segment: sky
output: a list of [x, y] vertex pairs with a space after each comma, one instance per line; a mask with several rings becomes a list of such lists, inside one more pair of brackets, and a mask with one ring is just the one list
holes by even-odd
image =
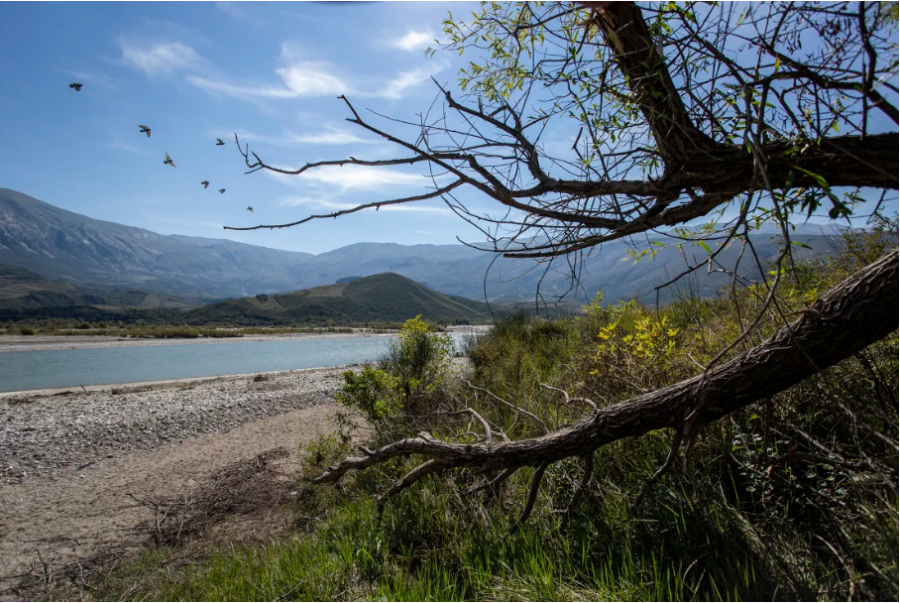
[[[0, 3], [0, 184], [76, 213], [162, 233], [229, 239], [281, 249], [319, 253], [363, 241], [407, 244], [477, 242], [485, 238], [438, 200], [370, 210], [332, 220], [318, 220], [291, 229], [238, 232], [222, 228], [293, 222], [313, 213], [327, 213], [365, 203], [420, 194], [435, 186], [420, 166], [370, 168], [359, 166], [327, 167], [294, 177], [262, 172], [249, 174], [234, 141], [235, 132], [270, 164], [293, 169], [310, 162], [343, 158], [378, 159], [397, 157], [397, 147], [345, 121], [351, 112], [337, 97], [344, 93], [364, 116], [383, 126], [367, 109], [386, 116], [412, 120], [432, 105], [438, 90], [430, 78], [455, 91], [459, 68], [475, 57], [448, 52], [424, 53], [441, 34], [441, 22], [451, 10], [459, 18], [471, 8], [460, 2], [310, 2], [274, 3], [202, 2], [6, 3]], [[475, 214], [497, 210], [496, 205], [465, 187], [454, 192]], [[543, 133], [544, 150], [569, 149], [573, 132], [560, 130]], [[151, 127], [151, 138], [139, 132], [139, 124]], [[68, 87], [72, 81], [85, 85], [79, 93]], [[162, 163], [167, 152], [177, 167]]]
[[[344, 120], [351, 113], [337, 97], [344, 93], [358, 108], [409, 119], [430, 106], [437, 91], [430, 77], [453, 87], [461, 59], [444, 52], [429, 58], [424, 52], [440, 34], [441, 20], [459, 3], [164, 3], [1, 3], [0, 13], [0, 185], [81, 214], [162, 233], [224, 238], [276, 248], [318, 253], [357, 242], [457, 243], [456, 237], [478, 238], [475, 230], [450, 212], [439, 200], [353, 215], [285, 230], [243, 232], [225, 231], [222, 227], [286, 222], [364, 202], [419, 194], [433, 184], [420, 167], [370, 168], [351, 166], [322, 169], [297, 178], [263, 173], [245, 175], [246, 166], [233, 140], [235, 132], [269, 163], [296, 168], [308, 162], [351, 156], [376, 159], [395, 156], [396, 149]], [[151, 127], [151, 138], [139, 133], [139, 124]], [[80, 93], [68, 87], [71, 81], [84, 84]], [[177, 168], [163, 164], [167, 152]], [[218, 137], [228, 144], [215, 146]]]

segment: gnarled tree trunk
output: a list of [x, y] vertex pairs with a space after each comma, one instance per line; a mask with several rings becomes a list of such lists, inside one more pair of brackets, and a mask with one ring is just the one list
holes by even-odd
[[348, 470], [365, 468], [398, 456], [423, 455], [427, 460], [391, 488], [388, 494], [393, 494], [424, 476], [442, 468], [467, 467], [480, 472], [508, 470], [526, 466], [542, 467], [565, 458], [589, 455], [602, 446], [629, 436], [639, 436], [655, 429], [676, 428], [678, 434], [715, 420], [756, 401], [772, 396], [833, 365], [886, 336], [898, 328], [898, 254], [896, 250], [834, 287], [795, 321], [755, 348], [696, 377], [598, 410], [585, 420], [541, 437], [511, 442], [467, 445], [440, 441], [426, 434], [393, 443], [374, 451], [363, 449], [364, 456], [348, 458], [319, 476], [315, 482], [337, 482]]

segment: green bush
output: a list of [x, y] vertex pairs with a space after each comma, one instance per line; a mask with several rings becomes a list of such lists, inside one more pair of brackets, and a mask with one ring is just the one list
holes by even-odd
[[387, 358], [384, 362], [387, 370], [397, 378], [399, 386], [408, 400], [418, 395], [429, 393], [439, 386], [446, 375], [453, 350], [453, 338], [448, 334], [439, 334], [437, 326], [422, 320], [420, 316], [407, 320], [399, 332], [397, 340], [392, 345]]
[[350, 370], [343, 373], [344, 383], [342, 387], [342, 391], [337, 394], [337, 399], [340, 404], [361, 411], [370, 423], [377, 427], [400, 411], [401, 405], [398, 399], [398, 379], [389, 373], [381, 369], [377, 369], [367, 365], [359, 373]]
[[375, 428], [381, 439], [390, 439], [407, 430], [410, 420], [428, 409], [426, 403], [444, 382], [448, 372], [453, 349], [453, 341], [451, 335], [436, 333], [434, 326], [418, 317], [407, 320], [400, 330], [386, 357], [380, 361], [376, 367], [366, 366], [358, 373], [349, 370], [343, 374], [344, 384], [336, 399], [343, 405], [361, 411]]

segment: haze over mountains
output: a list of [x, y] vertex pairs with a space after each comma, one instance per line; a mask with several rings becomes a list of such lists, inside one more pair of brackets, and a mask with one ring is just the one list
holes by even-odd
[[[84, 287], [104, 289], [137, 289], [161, 296], [177, 296], [197, 302], [288, 292], [336, 283], [343, 279], [391, 272], [400, 274], [439, 292], [477, 300], [494, 300], [533, 299], [538, 285], [549, 303], [570, 289], [569, 269], [562, 259], [549, 272], [527, 260], [498, 259], [491, 268], [485, 285], [485, 273], [496, 256], [461, 245], [403, 245], [383, 243], [360, 243], [317, 255], [279, 250], [218, 239], [159, 234], [70, 212], [12, 190], [0, 188], [0, 264], [22, 267], [39, 275]], [[685, 269], [687, 259], [701, 260], [708, 254], [698, 246], [661, 250], [653, 259], [645, 258], [636, 264], [628, 256], [626, 243], [619, 241], [605, 245], [583, 262], [578, 300], [587, 300], [602, 288], [606, 302], [641, 296], [649, 300], [655, 299], [654, 287]], [[816, 233], [820, 226], [800, 230], [793, 238], [812, 249], [797, 247], [795, 257], [834, 253], [834, 237]], [[689, 285], [697, 295], [710, 295], [729, 280], [726, 276], [699, 270], [691, 281], [682, 283], [682, 290]], [[764, 261], [777, 255], [778, 244], [769, 233], [752, 237], [758, 254]], [[731, 266], [739, 250], [735, 248], [723, 252], [720, 260], [723, 266]], [[744, 273], [752, 277], [756, 270], [744, 261]]]

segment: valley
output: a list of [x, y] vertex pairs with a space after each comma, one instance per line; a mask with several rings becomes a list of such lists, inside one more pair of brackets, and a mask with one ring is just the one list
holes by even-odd
[[[0, 265], [19, 268], [45, 279], [86, 290], [103, 301], [72, 312], [89, 320], [131, 320], [129, 311], [120, 311], [125, 317], [115, 318], [108, 306], [127, 308], [144, 307], [144, 320], [167, 322], [167, 310], [259, 295], [275, 295], [341, 283], [354, 278], [394, 272], [438, 293], [494, 304], [569, 311], [603, 291], [605, 303], [637, 298], [653, 304], [658, 294], [654, 289], [709, 256], [701, 246], [675, 246], [678, 241], [661, 233], [652, 236], [663, 246], [635, 263], [628, 240], [604, 244], [602, 252], [583, 256], [578, 267], [579, 286], [573, 285], [571, 268], [561, 260], [551, 265], [500, 257], [462, 245], [401, 245], [390, 243], [359, 243], [316, 255], [267, 248], [225, 240], [160, 234], [75, 214], [11, 189], [0, 189]], [[707, 298], [732, 281], [727, 274], [703, 267], [678, 284], [658, 292], [663, 303], [689, 294]], [[795, 261], [834, 254], [838, 246], [834, 230], [811, 224], [798, 227], [793, 236]], [[46, 307], [59, 307], [63, 300], [58, 293], [12, 303], [0, 292], [0, 310], [7, 312], [1, 320], [11, 320], [13, 310], [25, 317], [40, 318]], [[762, 266], [777, 256], [780, 239], [774, 231], [763, 231], [750, 236]], [[740, 262], [737, 272], [745, 279], [759, 279], [759, 270], [753, 261]], [[741, 251], [736, 245], [719, 253], [719, 264], [733, 265]], [[133, 301], [120, 299], [127, 290]]]

